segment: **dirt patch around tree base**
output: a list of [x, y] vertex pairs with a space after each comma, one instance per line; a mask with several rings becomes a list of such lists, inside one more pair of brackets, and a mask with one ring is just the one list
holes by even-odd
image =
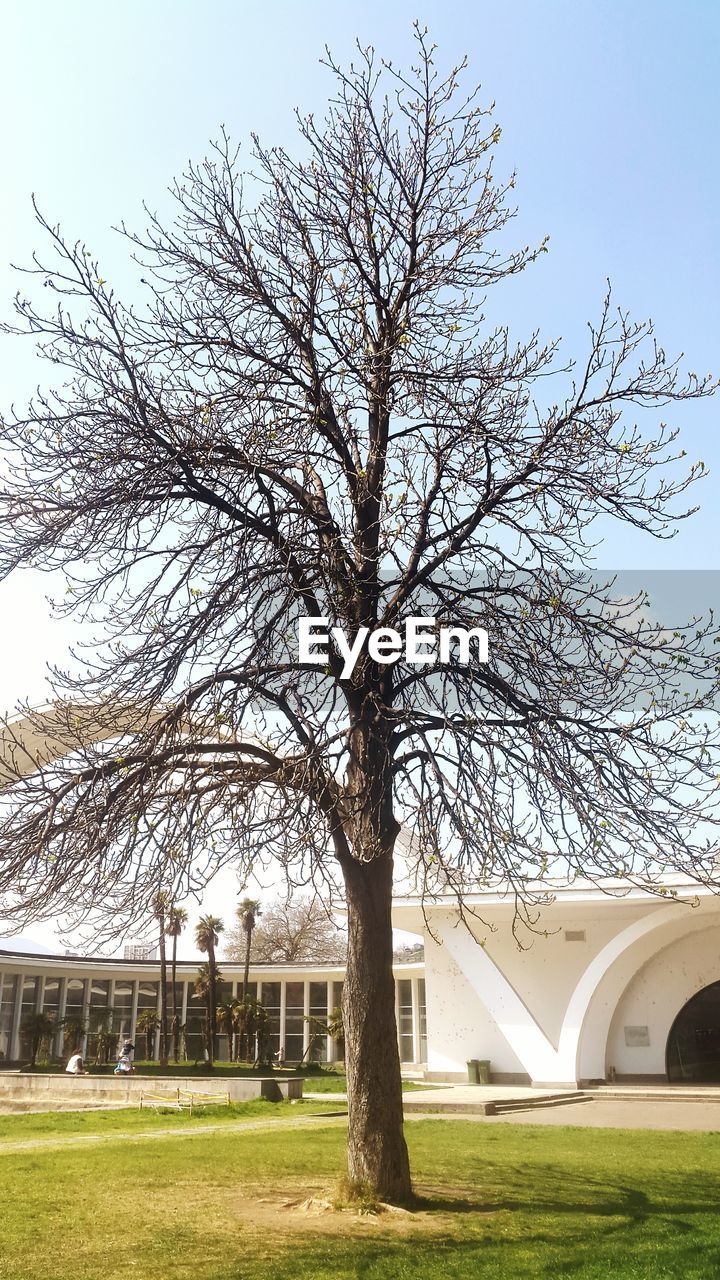
[[394, 1234], [446, 1231], [458, 1215], [472, 1214], [495, 1215], [503, 1211], [478, 1199], [468, 1196], [467, 1189], [417, 1185], [415, 1202], [407, 1207], [383, 1203], [371, 1205], [366, 1203], [348, 1204], [337, 1187], [311, 1187], [306, 1184], [302, 1189], [285, 1186], [281, 1192], [258, 1187], [256, 1196], [250, 1190], [232, 1207], [247, 1226], [262, 1233], [270, 1224], [274, 1232], [285, 1236], [300, 1234], [356, 1235], [375, 1229]]

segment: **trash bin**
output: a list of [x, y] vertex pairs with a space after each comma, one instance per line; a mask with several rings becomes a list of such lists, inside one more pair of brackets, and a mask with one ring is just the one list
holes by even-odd
[[490, 1060], [480, 1060], [476, 1062], [477, 1076], [477, 1083], [485, 1085], [489, 1085], [491, 1081], [490, 1068]]
[[467, 1061], [468, 1079], [469, 1084], [479, 1084], [480, 1082], [479, 1070], [481, 1063], [476, 1059]]

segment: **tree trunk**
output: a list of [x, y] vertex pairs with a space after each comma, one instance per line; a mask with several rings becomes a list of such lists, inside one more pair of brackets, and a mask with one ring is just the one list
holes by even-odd
[[159, 1059], [161, 1068], [167, 1068], [168, 1062], [168, 1031], [167, 1008], [167, 971], [165, 937], [164, 917], [160, 921], [159, 945], [160, 963], [160, 1048]]
[[249, 984], [249, 976], [251, 949], [252, 928], [246, 928], [246, 946], [242, 996], [244, 997], [247, 993]]
[[209, 941], [208, 948], [209, 991], [208, 996], [208, 1013], [209, 1017], [208, 1040], [209, 1063], [210, 1067], [214, 1066], [216, 1054], [216, 962], [213, 942]]
[[392, 856], [388, 853], [364, 863], [346, 857], [342, 861], [348, 911], [348, 957], [343, 999], [348, 1087], [348, 1169], [351, 1185], [367, 1187], [383, 1200], [395, 1202], [407, 1201], [412, 1193], [408, 1154], [403, 1133], [402, 1087], [395, 1015], [395, 994], [392, 967]]
[[176, 978], [177, 968], [177, 933], [173, 933], [171, 966], [173, 1015], [172, 1024], [173, 1058], [176, 1065], [179, 1060], [179, 1021], [177, 1005], [177, 982]]

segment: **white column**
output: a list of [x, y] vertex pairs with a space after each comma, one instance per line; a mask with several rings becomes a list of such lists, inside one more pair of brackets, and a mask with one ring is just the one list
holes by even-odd
[[280, 986], [281, 986], [280, 997], [280, 1046], [283, 1051], [283, 1057], [285, 1052], [285, 1037], [286, 1033], [285, 1029], [286, 1015], [286, 981], [282, 980]]
[[[64, 1018], [66, 1013], [67, 991], [67, 978], [63, 977], [60, 980], [58, 1011], [58, 1022], [61, 1023]], [[60, 1026], [55, 1039], [55, 1051], [58, 1056], [62, 1055], [64, 1040], [64, 1032]]]
[[419, 1000], [418, 981], [417, 977], [412, 977], [411, 982], [412, 1010], [413, 1053], [414, 1064], [418, 1064], [421, 1060], [420, 1041], [420, 1015]]
[[[180, 1027], [187, 1027], [188, 1006], [190, 983], [184, 980], [182, 993], [180, 1017]], [[180, 1043], [182, 1044], [182, 1034]], [[185, 1032], [185, 1037], [187, 1036], [187, 1032]]]
[[304, 1017], [303, 1024], [303, 1056], [307, 1061], [307, 1056], [310, 1045], [311, 1029], [309, 1020], [310, 1008], [310, 983], [306, 979], [303, 984], [303, 1013]]
[[11, 1060], [18, 1060], [20, 1055], [20, 1028], [22, 1001], [24, 978], [24, 974], [21, 973], [16, 976], [16, 991], [11, 1030], [9, 1056]]
[[82, 1055], [84, 1059], [86, 1055], [88, 1038], [87, 1029], [89, 1019], [90, 1005], [90, 990], [92, 979], [86, 977], [83, 981], [82, 1019], [86, 1029], [82, 1041]]
[[135, 1041], [135, 1030], [138, 1012], [139, 983], [139, 979], [132, 979], [132, 993], [130, 1019], [130, 1026], [128, 1035], [134, 1044]]
[[399, 986], [398, 981], [394, 978], [395, 1008], [396, 1036], [399, 1056], [401, 1057], [400, 1030], [400, 1016], [399, 993]]
[[[327, 1017], [330, 1018], [333, 1008], [333, 992], [334, 988], [332, 980], [326, 982], [327, 992], [326, 1000], [327, 1008]], [[335, 1042], [329, 1034], [326, 1039], [326, 1056], [328, 1064], [334, 1061], [335, 1049]]]
[[[158, 1022], [154, 1037], [154, 1057], [159, 1060], [160, 1054], [160, 1043], [161, 1031], [160, 1022]], [[159, 1021], [161, 1013], [161, 982], [158, 980], [158, 991], [156, 1007], [156, 1011]]]
[[41, 975], [37, 984], [35, 1011], [35, 1013], [42, 1013], [43, 1006], [45, 983], [45, 976]]

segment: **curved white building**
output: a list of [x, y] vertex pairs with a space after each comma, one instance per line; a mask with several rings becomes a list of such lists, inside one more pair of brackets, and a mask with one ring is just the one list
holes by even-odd
[[[425, 962], [395, 966], [398, 1041], [402, 1063], [423, 1068], [431, 1080], [466, 1080], [467, 1059], [488, 1059], [495, 1082], [569, 1086], [601, 1080], [720, 1083], [720, 899], [677, 879], [663, 883], [667, 896], [656, 896], [618, 882], [600, 888], [588, 882], [553, 886], [554, 901], [542, 909], [537, 932], [520, 948], [512, 935], [513, 900], [499, 891], [487, 890], [467, 899], [477, 914], [470, 933], [449, 898], [423, 903], [412, 895], [395, 899], [394, 925], [425, 936]], [[158, 1008], [159, 963], [27, 955], [0, 950], [0, 1050], [6, 1062], [29, 1056], [23, 1034], [23, 1015], [43, 1010], [81, 1019], [89, 1027], [87, 1051], [92, 1062], [94, 1029], [111, 1021], [113, 1035], [135, 1035], [142, 1011]], [[322, 1019], [341, 1002], [342, 966], [252, 966], [250, 984], [270, 1013], [273, 1050], [283, 1046], [288, 1063], [310, 1054], [318, 1061], [333, 1060], [338, 1048], [330, 1037], [313, 1038], [311, 1018]], [[177, 1002], [190, 1060], [202, 1057], [202, 1003], [192, 990], [197, 963], [178, 962]], [[223, 1001], [236, 995], [242, 980], [242, 966], [220, 961]], [[228, 1053], [221, 1037], [221, 1057]]]
[[[99, 1028], [109, 1029], [117, 1043], [129, 1036], [138, 1042], [138, 1057], [145, 1039], [137, 1023], [146, 1010], [159, 1011], [160, 969], [158, 960], [130, 960], [40, 955], [0, 949], [0, 1062], [27, 1060], [30, 1055], [29, 1037], [24, 1027], [25, 1016], [44, 1011], [59, 1020], [70, 1019], [85, 1026], [84, 1047], [89, 1063], [95, 1058]], [[342, 965], [251, 965], [249, 993], [257, 996], [270, 1014], [271, 1047], [274, 1053], [282, 1046], [288, 1063], [308, 1058], [317, 1062], [334, 1061], [339, 1045], [329, 1036], [318, 1036], [313, 1018], [322, 1023], [341, 1002], [344, 973]], [[398, 964], [395, 968], [398, 1039], [402, 1062], [418, 1063], [426, 1059], [423, 964]], [[200, 961], [178, 961], [176, 999], [179, 1021], [184, 1027], [187, 1060], [203, 1060], [203, 999], [195, 994], [194, 983]], [[242, 987], [244, 965], [220, 960], [219, 1003], [234, 999]], [[63, 1053], [63, 1031], [59, 1030], [52, 1048], [55, 1055]], [[227, 1036], [219, 1035], [219, 1058], [228, 1058]], [[172, 1016], [172, 990], [168, 963], [168, 1010]], [[154, 1052], [157, 1057], [159, 1036], [156, 1032]]]
[[495, 1082], [572, 1085], [614, 1079], [630, 1082], [720, 1082], [720, 898], [677, 877], [664, 879], [660, 896], [617, 882], [604, 882], [602, 889], [589, 881], [553, 886], [554, 901], [540, 911], [536, 934], [525, 934], [522, 948], [512, 934], [513, 902], [510, 895], [490, 890], [468, 897], [467, 903], [476, 913], [471, 932], [460, 922], [459, 911], [446, 899], [423, 904], [411, 895], [395, 902], [395, 923], [400, 928], [424, 932], [427, 999], [428, 1076], [432, 1079], [462, 1079], [467, 1058], [489, 1059]]

